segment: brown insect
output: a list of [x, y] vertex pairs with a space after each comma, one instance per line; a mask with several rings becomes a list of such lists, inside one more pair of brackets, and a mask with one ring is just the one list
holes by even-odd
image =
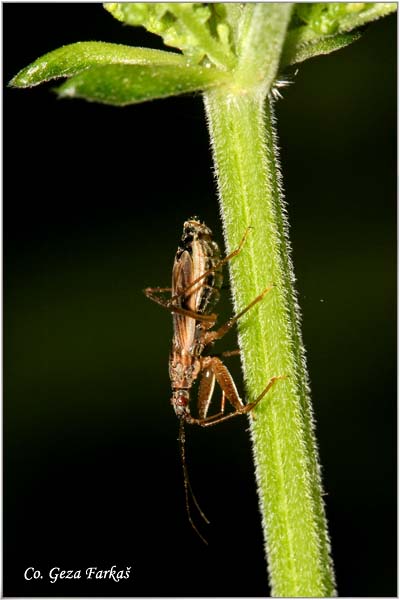
[[[180, 421], [180, 430], [179, 437], [184, 477], [186, 505], [189, 521], [202, 540], [207, 543], [196, 527], [191, 516], [189, 504], [189, 490], [200, 514], [208, 524], [207, 519], [199, 506], [190, 486], [185, 459], [185, 423], [208, 427], [249, 412], [256, 406], [280, 377], [272, 377], [258, 397], [252, 403], [244, 404], [239, 395], [231, 374], [219, 356], [204, 355], [205, 350], [226, 334], [241, 317], [271, 290], [272, 286], [267, 287], [245, 308], [217, 329], [211, 331], [217, 320], [217, 315], [212, 310], [219, 297], [222, 281], [222, 266], [240, 253], [248, 233], [247, 229], [237, 249], [222, 259], [218, 246], [212, 238], [212, 231], [195, 216], [184, 223], [182, 239], [176, 254], [173, 268], [171, 288], [148, 288], [144, 290], [147, 297], [170, 310], [173, 316], [173, 340], [169, 363], [169, 371], [172, 388], [171, 402], [176, 415]], [[222, 393], [220, 412], [211, 415], [208, 413], [216, 382], [220, 386]], [[190, 408], [190, 391], [195, 381], [200, 377], [197, 402], [198, 418], [191, 415]], [[233, 412], [225, 414], [226, 399], [233, 406]], [[221, 353], [223, 357], [231, 356], [239, 354], [239, 350]], [[171, 297], [167, 299], [162, 295], [171, 292]]]

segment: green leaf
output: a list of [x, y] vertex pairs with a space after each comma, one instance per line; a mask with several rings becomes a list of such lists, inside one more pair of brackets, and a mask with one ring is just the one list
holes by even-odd
[[202, 90], [218, 85], [226, 81], [226, 76], [217, 69], [171, 65], [156, 66], [152, 65], [108, 65], [95, 67], [74, 76], [56, 90], [60, 97], [84, 98], [86, 100], [121, 106], [137, 103], [148, 100]]
[[34, 86], [46, 81], [57, 78], [73, 76], [91, 67], [111, 64], [152, 65], [156, 66], [167, 65], [176, 65], [185, 66], [187, 61], [180, 54], [156, 50], [102, 42], [79, 42], [70, 45], [66, 45], [44, 55], [19, 72], [11, 81], [9, 85], [22, 88]]
[[350, 31], [388, 14], [397, 10], [397, 3], [366, 3], [297, 3], [294, 18], [306, 25], [305, 38], [317, 35], [331, 35]]
[[354, 30], [370, 22], [395, 11], [398, 5], [394, 3], [297, 3], [293, 12], [281, 59], [281, 68], [291, 64], [297, 63], [320, 54], [326, 54], [348, 45], [359, 38], [361, 34]]
[[205, 64], [210, 61], [220, 68], [225, 70], [233, 67], [235, 60], [231, 45], [230, 25], [226, 19], [227, 11], [221, 11], [221, 4], [217, 5], [200, 3], [178, 3], [107, 3], [103, 6], [117, 19], [127, 24], [137, 26], [143, 26], [149, 31], [162, 37], [165, 44], [178, 48], [186, 55], [193, 64]]
[[280, 67], [281, 69], [287, 66], [302, 62], [315, 56], [328, 54], [345, 47], [357, 40], [362, 36], [361, 32], [350, 33], [340, 34], [321, 39], [305, 44], [294, 44], [290, 34], [289, 34], [282, 53]]

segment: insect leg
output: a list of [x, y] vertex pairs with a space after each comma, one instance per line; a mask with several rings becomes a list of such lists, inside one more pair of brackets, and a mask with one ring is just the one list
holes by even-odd
[[[253, 402], [245, 405], [241, 399], [237, 391], [236, 386], [229, 371], [219, 358], [214, 357], [207, 357], [203, 361], [204, 369], [212, 371], [223, 392], [223, 402], [221, 406], [221, 412], [207, 417], [204, 413], [200, 418], [188, 417], [187, 422], [205, 427], [213, 425], [227, 420], [239, 415], [248, 413], [254, 409], [257, 404], [261, 401], [277, 380], [285, 378], [285, 376], [275, 376], [271, 378], [262, 392]], [[235, 410], [231, 413], [224, 415], [225, 396]]]
[[224, 357], [230, 357], [240, 355], [240, 349], [234, 349], [236, 350], [229, 351], [225, 351], [220, 354]]
[[161, 306], [168, 307], [168, 302], [170, 302], [170, 299], [168, 299], [162, 298], [157, 296], [157, 294], [161, 294], [167, 292], [171, 292], [173, 288], [161, 287], [149, 287], [143, 290], [143, 291], [147, 298], [161, 305]]
[[190, 317], [196, 320], [211, 323], [211, 327], [215, 322], [218, 316], [216, 314], [212, 314], [206, 315], [182, 308], [174, 305], [173, 301], [175, 297], [166, 299], [155, 295], [159, 293], [171, 292], [171, 288], [165, 288], [157, 287], [155, 288], [147, 288], [143, 290], [146, 297], [167, 309], [172, 313], [181, 314], [181, 315]]
[[256, 399], [256, 400], [248, 404], [244, 405], [242, 409], [236, 411], [225, 415], [215, 415], [215, 418], [208, 421], [207, 419], [200, 422], [198, 424], [203, 427], [206, 427], [214, 425], [230, 419], [239, 415], [248, 413], [252, 411], [255, 407], [263, 398], [272, 387], [277, 380], [286, 378], [286, 376], [273, 376], [269, 381], [267, 385], [261, 393]]
[[[202, 419], [206, 418], [214, 390], [216, 378], [214, 371], [211, 367], [206, 367], [203, 371], [199, 386], [198, 397], [198, 410], [199, 418]], [[222, 389], [221, 406], [219, 415], [224, 415], [226, 396], [224, 389]], [[237, 351], [228, 352], [229, 355]]]
[[230, 319], [223, 325], [216, 330], [205, 333], [204, 338], [204, 344], [207, 345], [223, 337], [243, 315], [248, 311], [256, 304], [261, 301], [264, 297], [274, 286], [268, 286], [248, 305], [241, 311], [236, 315]]
[[225, 406], [226, 396], [224, 390], [222, 390], [221, 407], [221, 411], [219, 411], [223, 414], [225, 410]]
[[[199, 418], [195, 418], [191, 416], [186, 417], [187, 422], [191, 424], [196, 424], [204, 426], [204, 424], [216, 420], [225, 420], [226, 416], [230, 419], [231, 415], [241, 414], [241, 411], [246, 408], [239, 396], [233, 379], [227, 368], [218, 357], [214, 356], [206, 357], [202, 360], [202, 367], [203, 375], [200, 383], [198, 400]], [[221, 409], [219, 413], [209, 416], [207, 414], [216, 379], [221, 388], [222, 394]], [[225, 402], [225, 398], [229, 401], [235, 409], [235, 412], [224, 416]]]
[[202, 375], [200, 380], [198, 392], [198, 401], [197, 399], [198, 411], [199, 417], [202, 419], [206, 417], [208, 412], [215, 385], [215, 375], [212, 368], [206, 367], [202, 370]]
[[219, 385], [223, 393], [234, 408], [236, 412], [243, 410], [245, 406], [239, 395], [233, 379], [228, 369], [218, 357], [214, 356], [209, 357], [210, 366]]

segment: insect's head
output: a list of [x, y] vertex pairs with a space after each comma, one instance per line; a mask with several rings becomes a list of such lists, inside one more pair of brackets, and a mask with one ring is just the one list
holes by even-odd
[[190, 414], [189, 411], [189, 390], [176, 389], [178, 390], [173, 390], [173, 394], [171, 400], [171, 402], [177, 417], [183, 417]]

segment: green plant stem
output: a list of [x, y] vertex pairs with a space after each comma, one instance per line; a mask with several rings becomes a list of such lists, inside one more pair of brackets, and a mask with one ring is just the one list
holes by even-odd
[[334, 595], [335, 587], [325, 515], [311, 407], [308, 392], [306, 366], [299, 325], [299, 314], [293, 284], [294, 279], [290, 256], [273, 125], [272, 106], [258, 90], [238, 93], [223, 87], [205, 93], [205, 102], [217, 176], [226, 243], [228, 252], [237, 247], [247, 227], [252, 227], [241, 252], [230, 264], [232, 289], [236, 312], [246, 306], [269, 284], [274, 286], [264, 299], [239, 321], [239, 336], [248, 402], [253, 401], [265, 387], [271, 376], [287, 376], [277, 382], [255, 410], [255, 418], [252, 422], [252, 434], [260, 507], [262, 515], [272, 595], [284, 597], [317, 597]]

